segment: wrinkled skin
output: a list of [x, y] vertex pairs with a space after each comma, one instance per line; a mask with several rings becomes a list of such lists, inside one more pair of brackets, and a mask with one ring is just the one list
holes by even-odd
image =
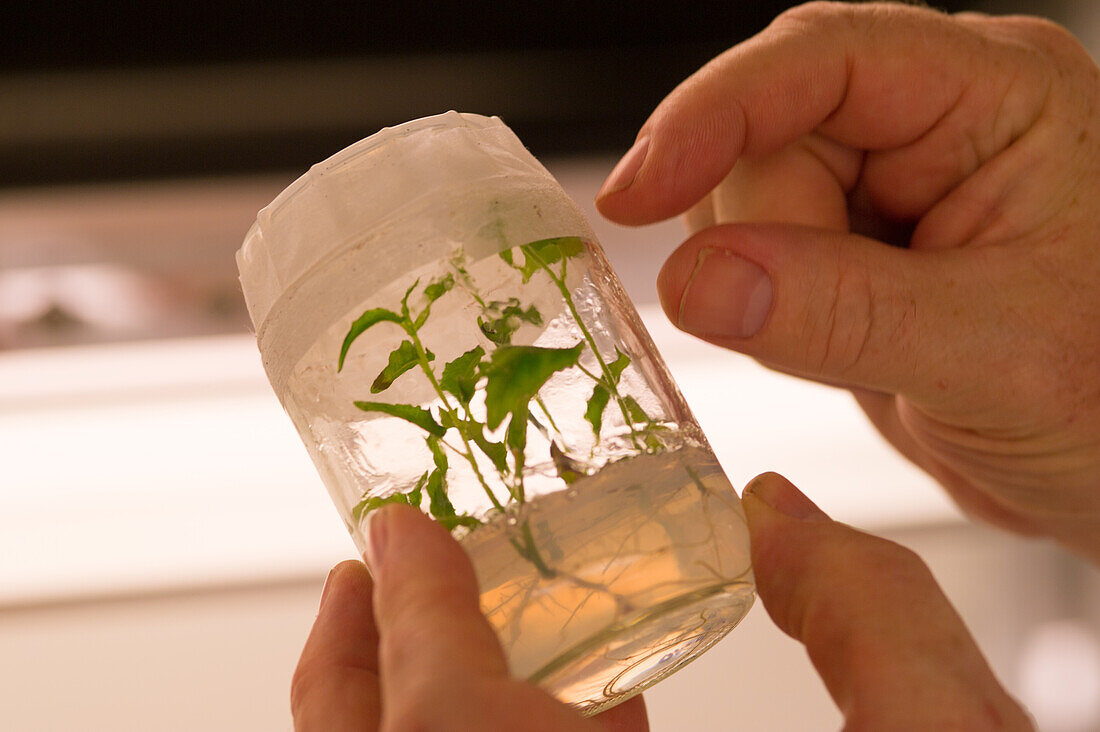
[[[682, 84], [655, 111], [596, 199], [601, 213], [623, 224], [644, 224], [683, 214], [694, 234], [669, 257], [657, 281], [663, 306], [678, 327], [785, 372], [848, 388], [882, 434], [931, 475], [972, 515], [1018, 532], [1050, 537], [1093, 561], [1100, 561], [1100, 268], [1094, 242], [1100, 227], [1100, 79], [1095, 64], [1066, 31], [1037, 19], [943, 14], [893, 3], [811, 3], [785, 13], [760, 35], [720, 56]], [[342, 563], [331, 573], [318, 616], [295, 675], [292, 702], [297, 730], [646, 730], [640, 697], [586, 721], [534, 687], [509, 678], [501, 649], [477, 605], [477, 585], [469, 561], [448, 533], [409, 507], [390, 505], [372, 517], [371, 573], [359, 562]], [[906, 549], [832, 521], [784, 478], [768, 473], [749, 483], [744, 500], [760, 597], [778, 627], [802, 642], [852, 730], [1031, 730], [1028, 716], [1000, 687], [963, 624], [918, 558]]]
[[[657, 284], [666, 312], [680, 328], [784, 371], [851, 389], [876, 427], [905, 455], [933, 475], [970, 514], [1020, 533], [1049, 536], [1095, 561], [1100, 560], [1100, 263], [1096, 245], [1100, 222], [1100, 84], [1097, 67], [1070, 34], [1052, 23], [1024, 17], [951, 16], [897, 4], [810, 3], [783, 14], [762, 34], [718, 57], [670, 94], [639, 131], [645, 157], [616, 170], [596, 201], [603, 215], [621, 223], [643, 224], [684, 213], [694, 235], [667, 260]], [[745, 279], [725, 266], [735, 255], [766, 271], [772, 289], [763, 324], [750, 335], [729, 317], [744, 307]]]

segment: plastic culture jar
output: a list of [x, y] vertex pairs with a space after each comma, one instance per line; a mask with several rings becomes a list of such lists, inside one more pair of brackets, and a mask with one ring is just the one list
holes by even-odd
[[301, 436], [358, 548], [365, 548], [369, 512], [389, 502], [411, 503], [450, 529], [471, 557], [480, 584], [482, 608], [499, 635], [514, 675], [539, 684], [584, 713], [594, 713], [631, 696], [695, 658], [736, 625], [754, 601], [747, 532], [741, 505], [578, 208], [511, 131], [498, 119], [451, 112], [383, 130], [315, 166], [261, 211], [236, 258], [269, 381]]

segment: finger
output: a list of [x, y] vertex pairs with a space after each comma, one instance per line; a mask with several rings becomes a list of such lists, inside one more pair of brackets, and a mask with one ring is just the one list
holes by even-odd
[[1024, 713], [999, 685], [963, 623], [937, 585], [926, 567], [910, 550], [834, 522], [780, 475], [766, 474], [754, 479], [746, 489], [744, 503], [749, 522], [753, 562], [759, 594], [770, 616], [782, 630], [804, 644], [813, 663], [845, 717], [848, 729], [1032, 729]]
[[291, 704], [295, 727], [298, 732], [378, 729], [381, 709], [378, 673], [378, 639], [371, 604], [372, 582], [365, 566], [359, 561], [348, 561], [334, 567], [327, 580], [317, 619], [306, 643], [292, 681]]
[[710, 196], [702, 199], [684, 213], [681, 217], [689, 234], [696, 232], [714, 225], [716, 222], [714, 208]]
[[810, 134], [774, 153], [763, 157], [741, 157], [726, 177], [708, 197], [712, 202], [715, 224], [746, 221], [791, 223], [843, 231], [848, 231], [848, 194], [856, 184], [862, 159], [861, 153], [839, 145], [817, 134]]
[[479, 593], [476, 578], [468, 557], [445, 529], [409, 506], [386, 506], [372, 514], [368, 529], [368, 562], [375, 576], [375, 609], [380, 638], [379, 658], [381, 667], [384, 720], [398, 728], [588, 730], [591, 724], [538, 688], [509, 677], [506, 659], [494, 631], [479, 609]]
[[381, 638], [380, 656], [386, 706], [404, 690], [476, 679], [505, 679], [508, 674], [507, 664], [497, 637], [480, 610], [477, 581], [469, 559], [446, 530], [416, 510], [398, 506], [387, 506], [372, 514], [368, 531], [369, 549], [367, 559], [376, 581], [375, 604], [376, 619]]
[[969, 275], [982, 255], [961, 250], [935, 256], [887, 246], [859, 236], [779, 224], [732, 224], [709, 228], [690, 238], [668, 258], [657, 279], [658, 294], [666, 314], [678, 328], [716, 344], [742, 352], [780, 370], [831, 383], [909, 395], [933, 404], [961, 394], [977, 379], [970, 355], [990, 362], [1006, 345], [994, 338], [996, 330], [981, 323], [996, 323], [995, 298], [977, 296], [976, 288], [999, 275], [991, 264], [977, 277]]
[[[651, 223], [681, 213], [718, 185], [739, 158], [770, 155], [813, 130], [853, 149], [900, 152], [869, 163], [865, 174], [877, 204], [894, 215], [916, 216], [1031, 125], [1042, 106], [1045, 84], [1028, 76], [1034, 60], [1011, 43], [993, 43], [974, 28], [935, 11], [894, 4], [811, 3], [786, 12], [760, 34], [714, 59], [672, 92], [641, 128], [635, 145], [609, 177], [597, 197], [598, 208], [608, 219], [627, 224]], [[906, 186], [896, 185], [902, 172]]]

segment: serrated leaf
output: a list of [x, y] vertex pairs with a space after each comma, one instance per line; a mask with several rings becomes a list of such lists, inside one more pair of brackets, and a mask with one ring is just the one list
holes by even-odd
[[523, 282], [527, 283], [535, 272], [544, 266], [548, 266], [563, 259], [576, 256], [584, 251], [584, 241], [577, 237], [558, 237], [529, 243], [521, 246], [525, 259], [523, 266], [518, 268], [522, 274]]
[[[371, 393], [378, 393], [388, 388], [398, 377], [418, 364], [418, 355], [414, 345], [411, 341], [405, 340], [394, 351], [390, 353], [387, 366], [379, 374], [371, 385]], [[431, 351], [426, 351], [425, 354], [428, 361], [434, 360], [435, 356]]]
[[412, 293], [419, 284], [420, 278], [417, 278], [407, 289], [401, 301], [402, 306], [403, 310], [407, 315], [408, 307], [408, 299]]
[[474, 394], [478, 377], [478, 367], [485, 352], [481, 346], [477, 346], [454, 359], [444, 367], [440, 380], [440, 385], [442, 389], [456, 397], [462, 405], [468, 405]]
[[338, 363], [338, 371], [342, 370], [346, 356], [351, 345], [362, 333], [380, 322], [393, 322], [401, 325], [403, 319], [400, 315], [384, 308], [374, 308], [364, 312], [361, 316], [352, 323], [342, 345]]
[[431, 283], [425, 288], [424, 293], [427, 298], [429, 303], [433, 302], [452, 289], [456, 283], [453, 274], [447, 273], [438, 280]]
[[437, 422], [430, 412], [426, 409], [410, 405], [392, 404], [381, 402], [355, 401], [353, 405], [365, 412], [379, 412], [403, 419], [438, 437], [442, 437], [446, 430]]
[[507, 449], [504, 443], [493, 442], [485, 438], [482, 429], [482, 425], [477, 424], [475, 429], [470, 430], [469, 435], [474, 443], [490, 460], [498, 472], [502, 474], [508, 471], [507, 460]]
[[608, 371], [610, 372], [613, 384], [617, 386], [620, 380], [621, 375], [631, 361], [629, 357], [616, 347], [616, 351], [618, 356], [614, 362], [608, 364]]
[[409, 505], [419, 508], [422, 498], [422, 490], [426, 482], [429, 475], [429, 471], [425, 471], [420, 477], [415, 486], [407, 495]]
[[455, 509], [447, 494], [447, 486], [446, 475], [448, 467], [448, 460], [440, 439], [434, 436], [428, 436], [426, 442], [432, 454], [435, 468], [428, 476], [424, 486], [429, 499], [429, 513], [441, 524], [450, 531], [460, 524], [472, 528], [481, 523], [472, 517], [457, 514]]
[[437, 468], [430, 473], [425, 485], [425, 491], [429, 499], [429, 512], [434, 518], [438, 519], [455, 515], [455, 510], [446, 493], [446, 487], [445, 472]]
[[480, 521], [473, 517], [457, 513], [446, 492], [446, 482], [443, 471], [436, 469], [429, 476], [425, 485], [425, 490], [429, 498], [429, 512], [434, 519], [448, 530], [452, 530], [457, 526], [465, 526], [472, 529], [480, 525]]
[[425, 440], [432, 454], [434, 463], [437, 469], [444, 477], [448, 469], [448, 460], [439, 438], [433, 435], [429, 435]]
[[538, 326], [542, 325], [543, 321], [541, 314], [534, 305], [524, 309], [520, 306], [519, 298], [511, 298], [507, 301], [493, 301], [487, 306], [485, 316], [478, 318], [478, 324], [481, 331], [489, 340], [498, 345], [509, 344], [514, 333], [523, 323], [527, 323]]
[[643, 422], [648, 422], [652, 421], [635, 399], [634, 397], [628, 395], [622, 398], [622, 402], [630, 418], [634, 423]]
[[454, 287], [455, 281], [453, 274], [447, 273], [446, 275], [431, 283], [425, 288], [424, 292], [427, 302], [423, 310], [417, 317], [414, 325], [415, 329], [419, 330], [427, 320], [429, 316], [432, 303], [434, 302]]
[[487, 439], [484, 434], [484, 425], [473, 419], [464, 419], [450, 416], [450, 413], [444, 413], [441, 420], [446, 427], [458, 429], [463, 436], [474, 443], [490, 460], [498, 472], [503, 474], [508, 471], [507, 459], [507, 449], [504, 443], [493, 442]]
[[488, 363], [482, 365], [482, 372], [487, 380], [485, 389], [486, 397], [487, 424], [490, 429], [497, 429], [507, 415], [523, 411], [525, 423], [528, 403], [537, 395], [539, 390], [554, 373], [575, 365], [583, 348], [583, 342], [571, 348], [548, 348], [533, 346], [501, 346], [494, 351]]

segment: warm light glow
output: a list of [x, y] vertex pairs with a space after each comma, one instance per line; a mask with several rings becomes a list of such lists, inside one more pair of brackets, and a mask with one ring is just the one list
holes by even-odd
[[[323, 567], [355, 552], [292, 426], [267, 384], [252, 336], [239, 336], [9, 352], [0, 355], [0, 443], [5, 447], [0, 475], [0, 603], [178, 585], [217, 583]], [[769, 372], [750, 361], [677, 332], [654, 306], [642, 314], [733, 483], [738, 486], [765, 469], [782, 471], [840, 519], [863, 525], [906, 524], [954, 518], [955, 511], [927, 477], [903, 461], [875, 435], [846, 393]]]

